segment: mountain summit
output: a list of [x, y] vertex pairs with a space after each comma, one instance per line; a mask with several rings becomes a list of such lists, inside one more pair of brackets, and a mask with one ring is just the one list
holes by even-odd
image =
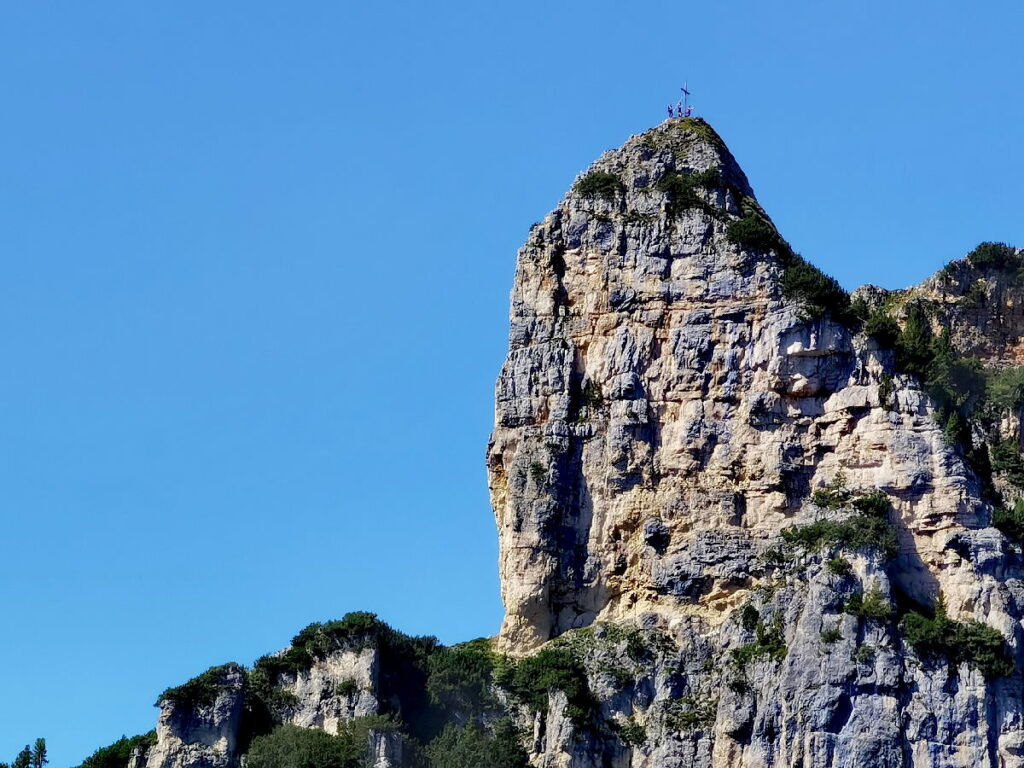
[[716, 132], [700, 118], [673, 118], [598, 158], [519, 250], [512, 300], [509, 352], [496, 386], [496, 418], [486, 460], [500, 543], [500, 571], [506, 615], [499, 637], [443, 648], [432, 638], [409, 638], [366, 613], [304, 628], [286, 650], [260, 659], [252, 668], [220, 666], [162, 694], [157, 732], [111, 746], [119, 762], [86, 762], [87, 768], [230, 768], [347, 767], [429, 766], [433, 768], [675, 768], [1024, 766], [1022, 659], [1024, 486], [1021, 428], [1024, 385], [1024, 252], [988, 242], [915, 288], [892, 292], [868, 286], [850, 294], [791, 249], [757, 202], [746, 177]]

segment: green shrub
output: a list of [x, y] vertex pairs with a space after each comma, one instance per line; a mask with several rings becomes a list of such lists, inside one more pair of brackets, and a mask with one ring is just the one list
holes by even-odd
[[884, 407], [890, 410], [892, 405], [891, 399], [894, 391], [894, 377], [890, 374], [882, 374], [879, 380], [878, 387], [878, 395], [880, 404]]
[[945, 440], [948, 444], [968, 449], [971, 442], [967, 418], [976, 403], [982, 400], [986, 381], [978, 359], [960, 356], [953, 347], [948, 326], [937, 338], [933, 332], [922, 302], [919, 300], [908, 306], [906, 322], [896, 345], [897, 366], [905, 372], [917, 376], [925, 390], [937, 405], [937, 421], [942, 427]]
[[781, 619], [777, 618], [771, 625], [767, 625], [763, 622], [759, 621], [756, 627], [756, 640], [732, 650], [732, 662], [734, 667], [739, 670], [744, 670], [750, 663], [763, 657], [767, 657], [772, 660], [779, 661], [786, 657], [787, 649], [782, 631]]
[[646, 643], [642, 632], [635, 629], [627, 633], [625, 649], [626, 655], [633, 661], [639, 663], [647, 659], [651, 656], [651, 649]]
[[515, 699], [535, 712], [541, 712], [547, 710], [549, 694], [554, 690], [561, 690], [568, 700], [567, 715], [578, 724], [585, 722], [597, 705], [588, 686], [586, 672], [580, 660], [567, 648], [547, 646], [533, 656], [515, 660], [507, 660], [496, 668], [494, 677], [496, 684], [507, 691]]
[[869, 315], [862, 328], [862, 332], [873, 338], [885, 347], [892, 347], [896, 345], [901, 332], [899, 325], [882, 307]]
[[869, 663], [874, 659], [876, 650], [874, 646], [867, 644], [859, 646], [851, 653], [851, 660], [861, 663]]
[[865, 494], [855, 497], [850, 502], [852, 507], [861, 514], [880, 518], [884, 518], [888, 515], [890, 508], [890, 504], [887, 495], [879, 489], [875, 489]]
[[836, 321], [849, 322], [856, 319], [852, 310], [849, 295], [834, 278], [827, 275], [794, 252], [753, 199], [745, 198], [742, 202], [744, 216], [729, 223], [726, 230], [726, 237], [729, 242], [751, 250], [765, 252], [774, 251], [779, 257], [783, 270], [780, 283], [783, 295], [788, 300], [800, 303], [806, 316], [815, 320], [829, 312]]
[[895, 346], [898, 367], [905, 373], [916, 376], [922, 380], [926, 379], [928, 366], [933, 356], [934, 335], [922, 302], [918, 300], [908, 305], [905, 322]]
[[617, 174], [604, 171], [592, 171], [578, 181], [574, 187], [575, 192], [581, 196], [589, 199], [600, 198], [612, 203], [625, 189], [624, 185]]
[[927, 658], [944, 658], [954, 665], [966, 663], [978, 669], [987, 679], [1012, 675], [1015, 669], [1014, 663], [1006, 648], [1003, 636], [995, 629], [977, 621], [960, 622], [949, 619], [941, 599], [937, 605], [934, 617], [928, 617], [916, 611], [910, 611], [904, 617], [900, 625], [905, 640], [921, 656]]
[[849, 560], [841, 556], [837, 556], [830, 559], [827, 564], [829, 572], [837, 576], [845, 576], [852, 573], [852, 565]]
[[733, 221], [727, 226], [726, 237], [729, 242], [750, 249], [765, 252], [772, 251], [789, 250], [773, 225], [764, 218], [755, 214], [749, 214], [741, 218]]
[[931, 358], [925, 369], [924, 381], [929, 393], [940, 406], [959, 409], [982, 400], [986, 383], [980, 361], [972, 357], [960, 357], [953, 347], [949, 328], [945, 327], [940, 335], [932, 342], [930, 350]]
[[584, 405], [593, 410], [600, 408], [604, 402], [601, 388], [599, 382], [589, 378], [582, 391]]
[[855, 515], [838, 522], [825, 520], [818, 521], [801, 529], [791, 529], [783, 532], [784, 538], [809, 550], [819, 549], [826, 545], [837, 545], [853, 551], [874, 549], [887, 559], [894, 557], [898, 551], [898, 541], [895, 532], [886, 520], [862, 515]]
[[844, 613], [864, 619], [878, 621], [887, 621], [893, 617], [894, 613], [892, 606], [877, 586], [872, 588], [866, 593], [856, 593], [849, 598], [844, 607]]
[[842, 630], [837, 626], [825, 629], [819, 634], [823, 643], [830, 644], [834, 643], [842, 639]]
[[126, 768], [133, 752], [137, 746], [147, 749], [156, 744], [156, 731], [150, 731], [144, 734], [128, 738], [124, 737], [110, 745], [99, 749], [81, 763], [80, 768]]
[[839, 509], [848, 503], [852, 493], [845, 486], [845, 477], [842, 472], [838, 472], [826, 487], [817, 489], [812, 493], [811, 500], [817, 506], [824, 509], [835, 510]]
[[[896, 532], [889, 523], [886, 515], [881, 511], [885, 495], [880, 492], [874, 492], [850, 502], [860, 512], [840, 520], [817, 520], [807, 525], [785, 528], [782, 532], [783, 541], [812, 552], [826, 547], [838, 546], [855, 551], [866, 549], [875, 549], [887, 558], [895, 557], [899, 549]], [[888, 501], [884, 501], [884, 509], [888, 512]]]
[[621, 722], [616, 722], [614, 725], [615, 730], [623, 741], [627, 744], [634, 746], [639, 746], [643, 744], [647, 741], [647, 735], [646, 730], [643, 725], [637, 722], [632, 718], [628, 718]]
[[762, 552], [759, 557], [764, 564], [770, 567], [784, 567], [794, 560], [792, 554], [778, 547], [772, 547]]
[[448, 724], [425, 749], [430, 768], [527, 768], [528, 756], [511, 721], [507, 718], [500, 718], [488, 730], [474, 724], [458, 727]]
[[666, 212], [671, 219], [677, 217], [689, 209], [694, 208], [707, 209], [711, 207], [697, 193], [698, 188], [713, 188], [721, 185], [721, 179], [717, 169], [712, 168], [704, 171], [685, 174], [674, 171], [668, 171], [659, 179], [655, 186], [657, 190], [665, 194], [667, 199]]
[[1013, 509], [1008, 509], [1002, 506], [996, 506], [992, 513], [991, 524], [1004, 533], [1007, 537], [1024, 543], [1024, 499], [1018, 499], [1015, 503]]
[[1021, 266], [1021, 260], [1017, 256], [1014, 249], [1004, 243], [992, 242], [983, 242], [967, 255], [967, 259], [972, 266], [981, 269], [1008, 270], [1017, 268]]
[[990, 372], [985, 387], [987, 400], [1000, 409], [1007, 410], [1019, 408], [1024, 405], [1024, 366], [1017, 366], [996, 371]]
[[300, 727], [288, 724], [275, 729], [272, 733], [254, 738], [247, 754], [246, 762], [247, 768], [364, 768], [368, 750], [366, 738], [359, 742], [349, 730], [342, 735], [332, 735], [320, 729]]
[[979, 279], [973, 281], [963, 295], [961, 300], [962, 306], [977, 306], [983, 304], [988, 298], [985, 282]]
[[924, 389], [937, 405], [936, 420], [941, 426], [947, 444], [960, 447], [969, 458], [971, 451], [971, 437], [968, 419], [977, 405], [984, 401], [987, 382], [980, 363], [976, 358], [960, 356], [954, 348], [948, 326], [937, 338], [932, 329], [923, 300], [918, 299], [907, 306], [906, 321], [895, 345], [897, 367], [905, 373], [916, 376]]
[[990, 446], [991, 466], [992, 470], [1005, 476], [1007, 481], [1012, 485], [1018, 488], [1024, 488], [1024, 457], [1019, 446], [1016, 440], [994, 440]]
[[841, 520], [822, 519], [805, 526], [787, 528], [781, 532], [784, 541], [809, 551], [819, 550], [827, 546], [840, 546], [851, 550], [874, 549], [887, 558], [894, 557], [898, 551], [898, 541], [894, 530], [887, 520], [889, 505], [884, 493], [878, 490], [855, 498], [848, 503], [859, 512]]
[[259, 710], [261, 714], [259, 719], [272, 718], [270, 713], [276, 713], [298, 705], [298, 699], [294, 692], [276, 685], [265, 669], [257, 667], [249, 671], [247, 677], [248, 684], [247, 688], [248, 706], [250, 710]]
[[752, 604], [747, 603], [742, 610], [741, 615], [741, 626], [748, 631], [755, 631], [760, 622], [760, 613]]
[[432, 703], [443, 710], [449, 717], [457, 715], [465, 719], [479, 717], [485, 709], [491, 708], [497, 704], [490, 690], [497, 657], [493, 652], [487, 639], [482, 638], [467, 643], [446, 648], [430, 656], [428, 663], [427, 689]]
[[358, 694], [359, 690], [359, 686], [356, 680], [350, 678], [340, 682], [336, 687], [336, 695], [350, 698]]
[[242, 669], [236, 664], [231, 663], [213, 667], [179, 686], [166, 689], [157, 699], [156, 706], [171, 702], [182, 708], [191, 709], [212, 705], [221, 691], [226, 685], [224, 678], [230, 672]]
[[797, 254], [793, 254], [784, 260], [784, 269], [780, 283], [783, 294], [787, 299], [801, 303], [806, 316], [813, 319], [818, 319], [829, 313], [839, 322], [851, 320], [849, 295], [834, 278], [826, 274]]
[[713, 147], [720, 150], [725, 148], [725, 144], [721, 138], [707, 122], [701, 118], [697, 117], [685, 117], [679, 124], [682, 129], [705, 141]]

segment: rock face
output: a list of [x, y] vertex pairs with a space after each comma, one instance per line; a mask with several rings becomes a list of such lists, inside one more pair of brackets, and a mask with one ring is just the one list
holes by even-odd
[[276, 681], [278, 690], [295, 702], [284, 708], [280, 718], [282, 722], [308, 728], [319, 728], [331, 733], [337, 732], [339, 725], [355, 718], [377, 714], [379, 708], [378, 695], [379, 652], [375, 646], [361, 648], [337, 652], [317, 660], [307, 669], [287, 675]]
[[[932, 605], [941, 594], [949, 616], [998, 628], [1015, 655], [1021, 641], [1020, 559], [999, 531], [987, 528], [992, 509], [969, 462], [943, 438], [934, 403], [915, 378], [898, 373], [892, 352], [851, 325], [809, 313], [784, 295], [788, 263], [782, 248], [736, 238], [736, 221], [760, 212], [746, 179], [717, 135], [701, 120], [671, 120], [600, 158], [545, 220], [534, 227], [519, 255], [512, 298], [510, 350], [496, 387], [496, 422], [487, 456], [491, 493], [499, 532], [502, 593], [507, 612], [499, 640], [506, 653], [524, 654], [572, 630], [601, 623], [643, 623], [663, 629], [683, 659], [661, 660], [644, 686], [604, 699], [607, 717], [636, 716], [648, 723], [649, 748], [609, 749], [567, 738], [554, 701], [544, 739], [535, 743], [534, 764], [549, 766], [868, 766], [1022, 765], [1019, 678], [989, 683], [968, 665], [922, 666], [890, 623], [858, 620], [841, 611], [852, 591], [874, 589], [889, 603]], [[839, 476], [850, 489], [884, 491], [898, 538], [898, 556], [883, 569], [879, 560], [859, 562], [856, 575], [828, 574], [820, 557], [800, 569], [767, 567], [765, 557], [786, 527], [806, 525], [825, 513], [810, 497]], [[1015, 361], [1023, 330], [1019, 282], [981, 277], [985, 297], [969, 307], [961, 300], [977, 275], [962, 262], [913, 291], [942, 305], [960, 351], [997, 364]], [[785, 657], [749, 667], [741, 686], [722, 673], [733, 649], [756, 640], [736, 624], [739, 606], [752, 606], [776, 622]], [[717, 702], [713, 716], [686, 736], [661, 733], [655, 713], [681, 695], [676, 686]], [[715, 671], [660, 679], [664, 664]], [[843, 639], [823, 644], [820, 633], [830, 629]]]
[[243, 710], [246, 679], [245, 669], [232, 663], [220, 669], [213, 684], [217, 690], [211, 702], [187, 703], [171, 699], [163, 699], [156, 729], [158, 743], [147, 752], [145, 768], [226, 768], [237, 765], [239, 756], [238, 741]]
[[[611, 199], [571, 192], [535, 230], [520, 253], [513, 294], [510, 352], [497, 386], [496, 425], [488, 455], [491, 489], [501, 544], [501, 575], [507, 614], [501, 635], [506, 647], [522, 652], [574, 627], [652, 611], [669, 619], [696, 614], [715, 624], [751, 589], [750, 560], [784, 527], [804, 520], [808, 493], [842, 472], [852, 487], [881, 488], [893, 498], [903, 535], [903, 586], [922, 599], [933, 598], [950, 568], [945, 552], [948, 539], [987, 516], [971, 472], [943, 440], [926, 399], [911, 381], [898, 381], [893, 408], [880, 403], [878, 384], [892, 369], [890, 356], [831, 320], [806, 321], [779, 288], [783, 268], [776, 254], [731, 244], [726, 228], [741, 216], [740, 197], [753, 195], [730, 154], [703, 122], [675, 120], [604, 155], [590, 171], [615, 175], [623, 184]], [[701, 203], [672, 215], [672, 200], [656, 183], [670, 173], [695, 174], [716, 170], [721, 182], [698, 193]], [[954, 597], [953, 612], [980, 599], [981, 591]], [[648, 546], [652, 530], [660, 544]]]

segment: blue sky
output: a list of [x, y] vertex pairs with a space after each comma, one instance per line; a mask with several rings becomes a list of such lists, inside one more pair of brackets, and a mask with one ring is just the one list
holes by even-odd
[[492, 419], [492, 387], [504, 354], [515, 250], [573, 180], [600, 152], [660, 121], [686, 78], [698, 109], [721, 133], [747, 172], [759, 198], [794, 247], [851, 287], [868, 281], [895, 288], [916, 282], [985, 239], [1024, 243], [1020, 29], [1024, 13], [1019, 2], [710, 3], [650, 2], [475, 3], [65, 2], [3, 3], [0, 31], [0, 268], [0, 617], [0, 761], [39, 735], [49, 739], [54, 767], [72, 766], [98, 746], [153, 727], [157, 693], [212, 665], [281, 648], [304, 624], [367, 608], [403, 630], [454, 642], [496, 632], [501, 619], [494, 530], [486, 492], [484, 451]]

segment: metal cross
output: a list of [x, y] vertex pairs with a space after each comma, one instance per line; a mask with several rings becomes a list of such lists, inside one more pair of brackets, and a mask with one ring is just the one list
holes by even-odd
[[688, 89], [688, 82], [684, 82], [684, 86], [680, 89], [684, 95], [684, 116], [688, 117], [691, 115], [692, 109], [688, 104], [688, 99], [690, 92]]

